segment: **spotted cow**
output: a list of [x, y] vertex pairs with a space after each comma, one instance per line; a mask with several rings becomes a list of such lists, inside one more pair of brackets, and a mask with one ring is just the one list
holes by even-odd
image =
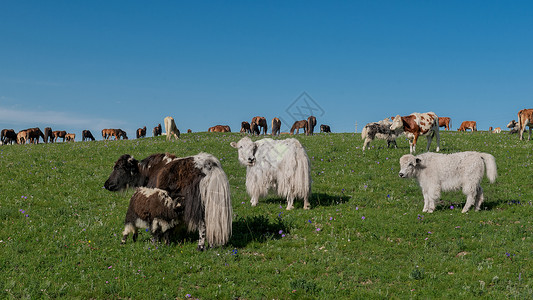
[[402, 116], [398, 115], [394, 117], [393, 122], [390, 127], [391, 130], [403, 130], [409, 141], [411, 154], [416, 151], [416, 145], [419, 135], [426, 136], [428, 142], [426, 151], [428, 151], [434, 136], [436, 137], [437, 145], [436, 151], [438, 152], [440, 149], [439, 122], [438, 116], [432, 112], [425, 113], [413, 113], [407, 116]]

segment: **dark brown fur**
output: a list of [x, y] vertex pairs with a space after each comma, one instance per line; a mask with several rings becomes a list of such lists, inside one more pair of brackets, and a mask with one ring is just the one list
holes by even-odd
[[293, 135], [295, 130], [297, 135], [299, 133], [299, 129], [303, 129], [305, 134], [307, 131], [308, 124], [307, 120], [305, 120], [295, 121], [290, 131], [290, 134]]
[[153, 131], [153, 135], [154, 137], [159, 136], [162, 134], [162, 128], [161, 124], [158, 124], [158, 126], [154, 127]]
[[1, 142], [4, 144], [10, 144], [17, 143], [17, 133], [12, 129], [3, 129], [1, 132]]
[[[267, 127], [267, 122], [265, 117], [255, 116], [257, 117], [253, 117], [251, 122], [251, 126], [253, 126], [253, 124], [255, 124], [263, 129], [263, 134], [267, 135], [268, 125]], [[253, 134], [253, 129], [252, 132]]]
[[90, 139], [90, 140], [94, 141], [95, 139], [90, 130], [83, 130], [82, 133], [82, 141], [85, 141]]
[[314, 127], [316, 126], [316, 117], [312, 116], [309, 116], [307, 120], [307, 126], [308, 124], [306, 135], [313, 135], [314, 131]]
[[276, 117], [272, 119], [272, 134], [273, 136], [280, 135], [281, 122], [279, 118]]
[[241, 124], [241, 127], [240, 132], [243, 133], [251, 133], [251, 130], [250, 123], [246, 122], [247, 121], [243, 121]]
[[145, 137], [146, 135], [146, 126], [142, 127], [144, 128], [138, 128], [136, 132], [136, 138], [138, 138]]

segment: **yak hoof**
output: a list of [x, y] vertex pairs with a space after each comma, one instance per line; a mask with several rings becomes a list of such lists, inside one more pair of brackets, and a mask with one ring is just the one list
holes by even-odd
[[197, 250], [198, 251], [202, 252], [203, 250], [204, 252], [205, 248], [203, 245], [198, 245]]

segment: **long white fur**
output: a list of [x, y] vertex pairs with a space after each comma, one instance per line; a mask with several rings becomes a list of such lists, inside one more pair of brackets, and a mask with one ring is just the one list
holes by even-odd
[[247, 167], [246, 180], [247, 193], [251, 196], [251, 202], [252, 206], [256, 206], [260, 197], [266, 196], [271, 189], [276, 190], [278, 195], [287, 199], [287, 210], [293, 209], [294, 198], [300, 198], [304, 200], [304, 209], [310, 209], [309, 198], [311, 191], [311, 186], [310, 163], [306, 151], [299, 141], [295, 139], [274, 140], [267, 138], [254, 142], [249, 137], [245, 137], [237, 143], [232, 142], [231, 146], [238, 149], [239, 160], [241, 164]]
[[416, 178], [422, 190], [424, 201], [424, 207], [423, 212], [427, 212], [432, 213], [435, 209], [435, 202], [440, 199], [441, 191], [449, 191], [462, 189], [462, 191], [467, 197], [466, 203], [462, 211], [464, 213], [468, 211], [472, 205], [475, 205], [475, 210], [479, 211], [484, 199], [483, 194], [483, 190], [480, 185], [482, 179], [486, 169], [486, 175], [491, 183], [495, 182], [497, 175], [497, 168], [494, 156], [490, 154], [472, 151], [449, 154], [442, 154], [429, 152], [415, 156], [409, 154], [405, 155], [400, 158], [400, 169], [399, 176], [405, 178]]
[[205, 224], [201, 224], [199, 229], [200, 233], [201, 240], [205, 234], [205, 239], [209, 242], [210, 246], [217, 246], [226, 244], [230, 239], [232, 232], [232, 209], [229, 184], [227, 177], [218, 159], [211, 154], [203, 153], [194, 156], [195, 162], [195, 166], [200, 169], [206, 175], [200, 182], [200, 196], [205, 208]]

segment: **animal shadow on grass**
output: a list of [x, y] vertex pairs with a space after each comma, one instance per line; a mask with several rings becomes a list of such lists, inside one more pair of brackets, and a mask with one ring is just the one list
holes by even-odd
[[228, 245], [238, 248], [244, 247], [251, 242], [257, 242], [262, 243], [271, 239], [278, 239], [282, 238], [282, 234], [286, 234], [289, 233], [291, 226], [279, 215], [276, 220], [272, 221], [267, 217], [263, 215], [257, 215], [259, 216], [247, 217], [239, 217], [233, 221], [233, 233]]
[[[344, 195], [331, 195], [323, 193], [313, 193], [310, 197], [309, 201], [312, 209], [318, 206], [331, 206], [336, 205], [347, 202], [351, 197]], [[268, 198], [262, 201], [271, 204], [278, 204], [284, 208], [287, 204], [286, 199], [277, 197], [271, 197], [273, 198]], [[303, 200], [297, 198], [294, 202], [294, 209], [303, 209]]]
[[[452, 209], [461, 211], [466, 203], [466, 198], [461, 201], [447, 201], [441, 199], [436, 206], [435, 210], [438, 211], [442, 210], [443, 211]], [[499, 207], [503, 204], [513, 201], [514, 200], [506, 200], [502, 199], [498, 200], [490, 200], [484, 199], [486, 200], [482, 203], [480, 211], [489, 210], [493, 210]], [[468, 212], [475, 211], [475, 207], [473, 205]]]

